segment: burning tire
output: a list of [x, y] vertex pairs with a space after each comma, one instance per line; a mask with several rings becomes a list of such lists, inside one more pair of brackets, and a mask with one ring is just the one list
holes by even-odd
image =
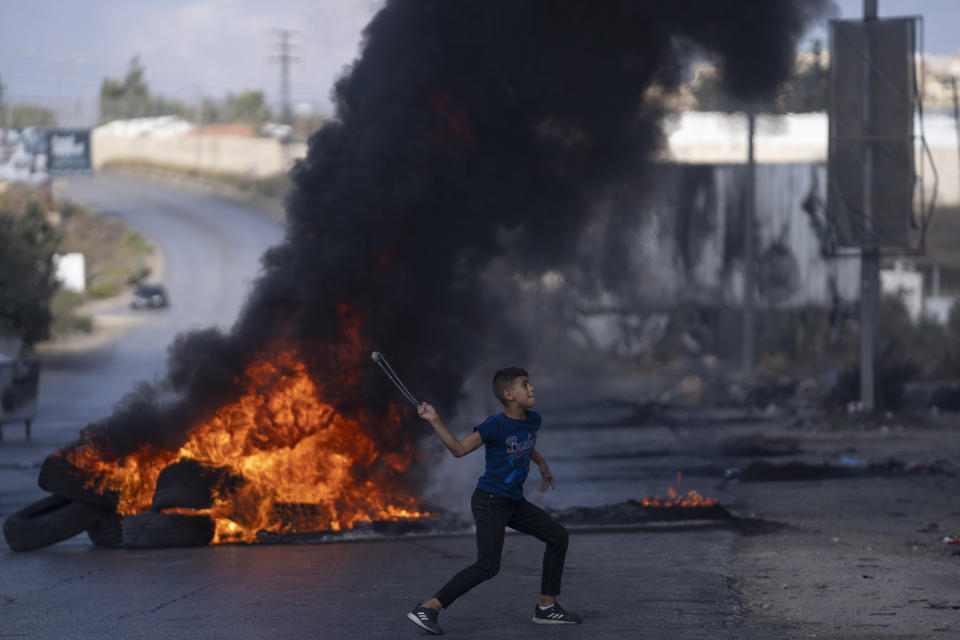
[[331, 520], [335, 517], [330, 505], [306, 503], [294, 503], [278, 502], [273, 505], [271, 511], [273, 520], [286, 523], [292, 531], [303, 532], [315, 531], [328, 528]]
[[204, 509], [212, 506], [214, 495], [237, 484], [238, 480], [225, 469], [205, 466], [194, 460], [186, 459], [166, 467], [159, 475], [150, 510], [157, 513], [165, 509], [176, 508]]
[[202, 546], [208, 545], [213, 539], [215, 529], [213, 520], [209, 516], [157, 513], [145, 513], [124, 517], [122, 526], [123, 546], [127, 548], [144, 549], [156, 548]]
[[104, 512], [93, 507], [55, 495], [43, 499], [25, 507], [9, 516], [3, 524], [3, 533], [10, 548], [15, 551], [26, 551], [44, 547], [69, 538], [91, 527], [104, 516]]
[[55, 454], [47, 457], [44, 461], [38, 479], [38, 483], [41, 488], [53, 494], [110, 512], [115, 512], [119, 496], [114, 491], [101, 494], [84, 486], [89, 479], [83, 471], [70, 463], [62, 456]]
[[102, 518], [91, 527], [86, 530], [89, 538], [94, 545], [98, 547], [117, 548], [122, 546], [123, 542], [122, 517], [116, 514]]

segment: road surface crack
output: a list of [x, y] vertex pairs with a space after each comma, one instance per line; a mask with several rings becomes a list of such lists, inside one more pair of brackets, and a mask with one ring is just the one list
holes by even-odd
[[[191, 597], [213, 586], [213, 582], [176, 597], [161, 602], [157, 605], [144, 613], [151, 614], [169, 606]], [[135, 612], [116, 617], [117, 620], [121, 620], [139, 615], [144, 612]]]

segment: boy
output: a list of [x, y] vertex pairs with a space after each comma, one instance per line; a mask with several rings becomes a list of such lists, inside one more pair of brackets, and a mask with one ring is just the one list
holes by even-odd
[[530, 410], [535, 404], [534, 390], [527, 372], [520, 368], [512, 367], [497, 371], [493, 379], [493, 392], [504, 406], [504, 411], [488, 418], [462, 440], [454, 438], [431, 405], [422, 402], [417, 413], [430, 423], [437, 435], [454, 457], [462, 457], [485, 443], [486, 467], [471, 498], [471, 509], [476, 523], [477, 561], [454, 576], [431, 598], [412, 610], [407, 617], [418, 626], [434, 634], [444, 633], [437, 621], [439, 610], [450, 606], [456, 599], [481, 582], [498, 574], [506, 526], [531, 535], [546, 543], [543, 564], [540, 600], [534, 611], [533, 622], [540, 624], [578, 624], [582, 619], [567, 612], [557, 603], [568, 540], [568, 531], [540, 509], [523, 498], [522, 490], [531, 460], [538, 465], [542, 478], [540, 492], [556, 486], [547, 462], [534, 448], [541, 419], [539, 414]]

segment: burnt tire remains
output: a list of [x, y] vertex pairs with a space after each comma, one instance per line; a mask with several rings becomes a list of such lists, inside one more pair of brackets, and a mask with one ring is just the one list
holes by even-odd
[[205, 509], [212, 506], [215, 495], [227, 492], [239, 484], [240, 478], [231, 475], [227, 469], [206, 466], [194, 460], [184, 459], [168, 466], [162, 470], [158, 478], [150, 510], [156, 512], [173, 508]]
[[10, 515], [4, 522], [3, 527], [4, 536], [10, 548], [15, 551], [26, 551], [44, 547], [69, 538], [91, 527], [105, 515], [105, 511], [55, 495], [31, 504]]
[[120, 496], [115, 492], [108, 492], [101, 494], [84, 486], [89, 479], [85, 472], [70, 463], [62, 456], [58, 454], [54, 454], [47, 457], [44, 461], [38, 479], [39, 487], [53, 494], [110, 512], [115, 512]]
[[98, 547], [115, 548], [121, 547], [123, 543], [122, 517], [118, 515], [114, 514], [102, 518], [87, 530], [88, 536], [93, 544]]
[[172, 547], [204, 546], [210, 544], [214, 536], [215, 528], [213, 520], [209, 516], [160, 513], [145, 513], [123, 517], [122, 527], [124, 548], [145, 549]]

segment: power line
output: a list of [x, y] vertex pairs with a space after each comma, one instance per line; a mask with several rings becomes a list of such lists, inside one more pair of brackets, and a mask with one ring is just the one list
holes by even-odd
[[[43, 76], [48, 77], [55, 76], [59, 65], [67, 74], [64, 78], [65, 82], [81, 82], [83, 78], [88, 78], [98, 84], [105, 77], [122, 77], [126, 73], [126, 69], [86, 61], [63, 58], [50, 58], [31, 56], [13, 55], [0, 53], [0, 64], [10, 73], [21, 79], [32, 79]], [[229, 74], [216, 74], [194, 73], [154, 66], [148, 63], [143, 63], [151, 79], [174, 80], [181, 80], [185, 82], [201, 82], [207, 86], [228, 89], [258, 84], [251, 77]], [[320, 82], [298, 82], [298, 87], [320, 91], [326, 91], [328, 86]], [[297, 47], [291, 40], [288, 44], [291, 62], [298, 59], [294, 54]], [[297, 33], [289, 29], [288, 34]], [[274, 57], [279, 58], [281, 51]]]
[[2, 79], [2, 75], [0, 75], [0, 116], [2, 116], [2, 120], [0, 120], [0, 128], [5, 129], [7, 128], [7, 111], [4, 107], [4, 98], [5, 88]]
[[279, 29], [275, 30], [278, 39], [275, 45], [278, 51], [270, 57], [280, 63], [281, 111], [283, 124], [292, 124], [292, 115], [290, 103], [290, 63], [299, 59], [294, 53], [295, 45], [292, 41], [292, 37], [296, 32], [292, 30]]

